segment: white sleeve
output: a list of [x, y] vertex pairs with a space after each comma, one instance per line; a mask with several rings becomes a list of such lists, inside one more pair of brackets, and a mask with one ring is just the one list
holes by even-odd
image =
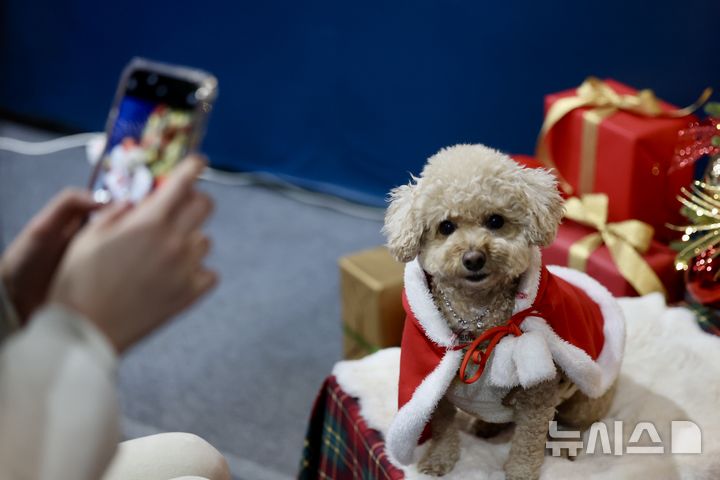
[[49, 306], [36, 313], [27, 327], [7, 340], [0, 351], [0, 478], [25, 480], [97, 480], [108, 465], [115, 451], [119, 439], [118, 412], [115, 382], [116, 356], [107, 339], [89, 322], [75, 313], [59, 306]]

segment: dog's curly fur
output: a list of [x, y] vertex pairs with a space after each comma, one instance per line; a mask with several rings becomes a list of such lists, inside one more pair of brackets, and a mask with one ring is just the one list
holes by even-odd
[[[489, 328], [506, 323], [512, 313], [520, 275], [529, 268], [532, 246], [544, 247], [553, 241], [564, 212], [555, 177], [545, 170], [524, 168], [502, 153], [482, 145], [456, 145], [442, 150], [430, 158], [422, 173], [408, 184], [392, 190], [383, 230], [388, 239], [388, 248], [395, 258], [406, 263], [417, 257], [422, 267], [431, 277], [430, 288], [436, 304], [455, 333], [473, 338]], [[502, 402], [513, 407], [515, 428], [509, 457], [505, 467], [508, 480], [537, 478], [543, 461], [548, 425], [559, 409], [566, 424], [585, 426], [602, 417], [609, 406], [614, 388], [600, 399], [591, 399], [579, 392], [568, 395], [568, 379], [561, 373], [553, 379], [528, 389], [516, 388]], [[442, 476], [452, 470], [459, 456], [459, 440], [454, 419], [456, 408], [444, 397], [431, 420], [433, 440], [419, 466], [421, 472]], [[467, 254], [480, 255], [484, 261], [481, 269], [467, 267], [464, 258]], [[463, 330], [457, 318], [473, 319], [481, 312], [488, 311], [479, 327], [473, 322]], [[444, 299], [450, 300], [451, 311]], [[565, 401], [569, 408], [559, 405]]]

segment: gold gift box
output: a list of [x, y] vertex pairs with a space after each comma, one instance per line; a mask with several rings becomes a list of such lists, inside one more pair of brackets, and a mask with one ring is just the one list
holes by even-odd
[[382, 348], [400, 345], [405, 314], [402, 305], [403, 274], [404, 266], [392, 258], [385, 246], [346, 255], [339, 260], [344, 340], [344, 357], [348, 359], [359, 358]]

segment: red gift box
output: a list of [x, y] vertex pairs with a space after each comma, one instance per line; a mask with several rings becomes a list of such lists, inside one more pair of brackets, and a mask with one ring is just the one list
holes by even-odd
[[[646, 222], [655, 228], [657, 238], [664, 241], [672, 240], [677, 235], [665, 227], [666, 223], [679, 224], [683, 222], [676, 197], [680, 192], [680, 188], [689, 185], [693, 178], [694, 164], [671, 171], [670, 167], [679, 131], [696, 118], [692, 115], [676, 118], [649, 116], [620, 109], [591, 106], [585, 106], [573, 109], [559, 120], [547, 133], [546, 143], [550, 157], [563, 178], [573, 189], [576, 196], [591, 192], [607, 194], [610, 200], [609, 221], [614, 222], [629, 219], [636, 219]], [[545, 115], [558, 100], [577, 96], [579, 89], [573, 89], [545, 96]], [[605, 85], [619, 95], [638, 95], [637, 90], [613, 80], [605, 80]], [[660, 101], [656, 104], [665, 113], [677, 110], [673, 105]]]
[[511, 158], [520, 164], [527, 168], [545, 168], [535, 157], [527, 155], [521, 154], [510, 154]]
[[[642, 256], [645, 261], [657, 275], [666, 289], [668, 302], [676, 302], [682, 300], [684, 293], [683, 272], [676, 270], [675, 265], [676, 252], [657, 241], [653, 240], [648, 249]], [[621, 275], [616, 266], [609, 250], [605, 245], [601, 245], [588, 257], [585, 272], [605, 286], [614, 296], [637, 296], [638, 294], [626, 279]], [[561, 265], [565, 266], [569, 264], [570, 248], [578, 241], [596, 231], [591, 228], [566, 219], [559, 228], [556, 240], [548, 247], [543, 250], [543, 262], [548, 265]]]

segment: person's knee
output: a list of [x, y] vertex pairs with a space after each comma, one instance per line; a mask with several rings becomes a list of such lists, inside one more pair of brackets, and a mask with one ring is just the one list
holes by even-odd
[[122, 443], [114, 460], [102, 480], [127, 480], [174, 479], [231, 480], [230, 472], [226, 461], [220, 452], [202, 438], [194, 434], [175, 432], [171, 433], [162, 433], [130, 440]]
[[176, 432], [165, 434], [173, 437], [172, 442], [180, 455], [193, 467], [192, 475], [203, 477], [209, 480], [232, 480], [227, 462], [220, 452], [203, 438], [191, 433]]

